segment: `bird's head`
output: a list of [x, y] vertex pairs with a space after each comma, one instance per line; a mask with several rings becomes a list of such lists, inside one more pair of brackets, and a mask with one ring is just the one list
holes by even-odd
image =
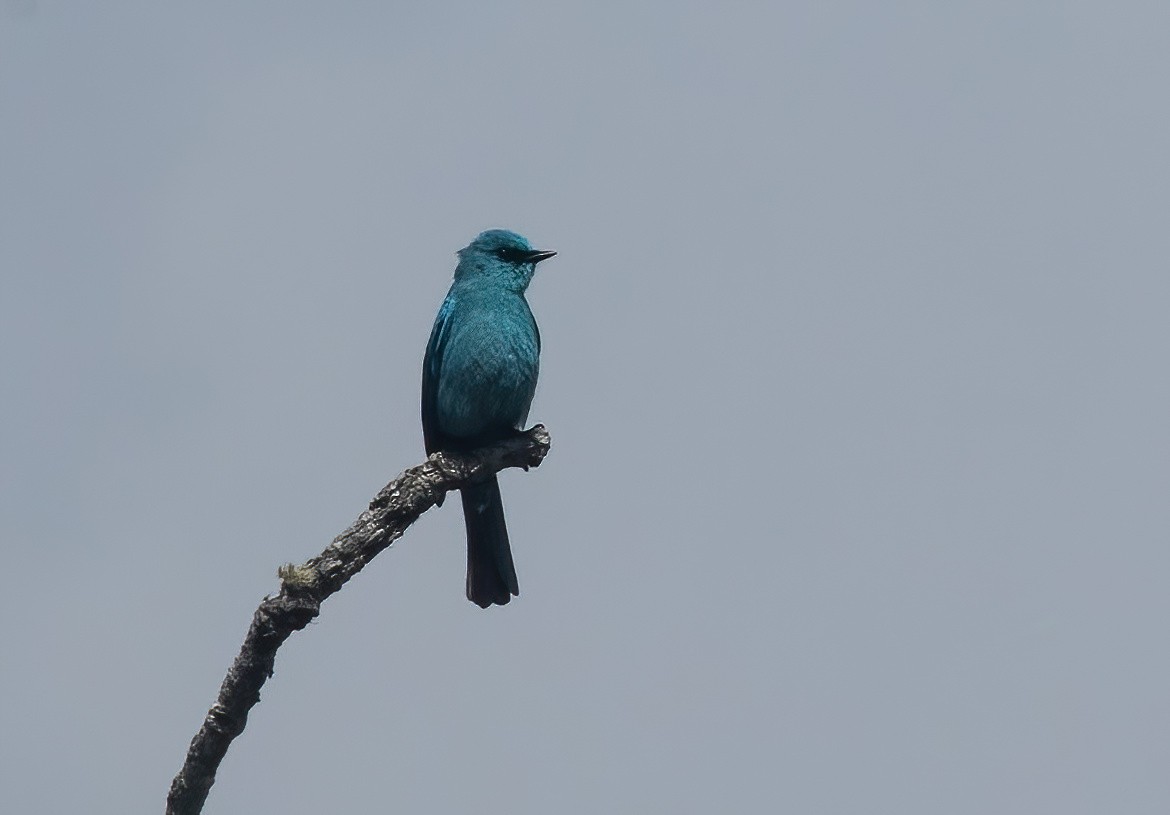
[[510, 287], [517, 286], [521, 292], [526, 288], [533, 275], [536, 264], [555, 255], [556, 251], [535, 250], [523, 236], [507, 230], [496, 229], [483, 232], [458, 253], [460, 259], [455, 274], [456, 278], [484, 275], [499, 278]]

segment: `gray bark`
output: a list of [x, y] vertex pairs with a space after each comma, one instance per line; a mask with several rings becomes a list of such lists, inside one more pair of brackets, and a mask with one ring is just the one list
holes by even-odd
[[276, 651], [292, 633], [304, 627], [319, 614], [321, 604], [382, 551], [391, 545], [422, 513], [442, 501], [447, 492], [480, 481], [505, 468], [539, 466], [550, 447], [550, 437], [543, 426], [538, 425], [520, 435], [464, 455], [435, 453], [422, 465], [408, 469], [384, 487], [355, 522], [317, 556], [300, 565], [286, 565], [279, 570], [280, 592], [263, 600], [256, 611], [240, 651], [225, 678], [216, 701], [190, 745], [184, 765], [172, 783], [167, 803], [166, 815], [195, 815], [201, 811], [219, 766], [232, 740], [244, 730], [249, 710], [259, 701], [261, 686], [272, 675]]

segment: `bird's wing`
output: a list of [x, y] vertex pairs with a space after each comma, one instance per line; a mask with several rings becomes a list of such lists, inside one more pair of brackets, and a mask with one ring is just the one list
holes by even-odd
[[433, 327], [425, 354], [423, 364], [421, 411], [425, 448], [428, 455], [441, 449], [441, 433], [438, 427], [437, 405], [439, 382], [444, 351], [450, 334], [450, 320], [455, 307], [455, 299], [453, 294], [449, 294], [440, 308]]

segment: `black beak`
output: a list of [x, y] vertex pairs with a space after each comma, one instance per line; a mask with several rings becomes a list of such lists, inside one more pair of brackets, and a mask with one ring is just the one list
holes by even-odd
[[524, 258], [524, 262], [534, 264], [557, 255], [557, 251], [535, 250], [528, 253]]

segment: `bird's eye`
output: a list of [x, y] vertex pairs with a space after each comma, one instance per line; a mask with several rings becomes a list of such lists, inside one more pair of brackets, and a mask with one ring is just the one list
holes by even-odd
[[511, 263], [524, 261], [525, 253], [520, 250], [509, 247], [505, 247], [495, 250], [496, 256], [505, 261]]

